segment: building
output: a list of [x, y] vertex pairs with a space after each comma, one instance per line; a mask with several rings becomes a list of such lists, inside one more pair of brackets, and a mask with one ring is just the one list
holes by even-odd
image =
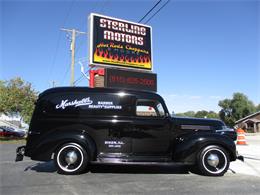
[[255, 132], [260, 132], [260, 111], [259, 111], [255, 113], [245, 117], [235, 122], [236, 126], [239, 128], [241, 128], [247, 131], [248, 132], [252, 132], [257, 133]]
[[25, 129], [23, 128], [28, 129], [28, 124], [24, 123], [19, 114], [7, 115], [3, 113], [0, 113], [0, 126], [6, 126], [11, 127], [15, 129], [21, 129], [19, 128]]

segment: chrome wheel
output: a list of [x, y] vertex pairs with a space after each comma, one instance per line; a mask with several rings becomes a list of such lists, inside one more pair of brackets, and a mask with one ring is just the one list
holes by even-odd
[[225, 154], [221, 150], [217, 149], [211, 149], [207, 151], [206, 151], [203, 156], [203, 165], [207, 171], [213, 174], [217, 174], [220, 173], [226, 168], [227, 164], [227, 159]]
[[200, 154], [198, 164], [201, 171], [204, 175], [208, 175], [215, 176], [223, 175], [227, 170], [229, 167], [229, 162], [230, 164], [229, 157], [226, 152], [222, 147], [216, 146], [209, 146], [205, 148], [204, 148]]
[[68, 164], [73, 164], [77, 161], [78, 157], [77, 153], [75, 151], [71, 151], [67, 153], [65, 159]]
[[58, 151], [55, 156], [55, 159], [58, 170], [59, 171], [66, 174], [75, 174], [80, 172], [86, 167], [87, 163], [87, 154], [83, 148], [79, 145], [75, 143], [69, 143], [71, 144], [66, 144], [61, 147]]
[[219, 157], [215, 154], [210, 154], [207, 159], [207, 163], [211, 166], [213, 167], [217, 167], [217, 166], [219, 163]]

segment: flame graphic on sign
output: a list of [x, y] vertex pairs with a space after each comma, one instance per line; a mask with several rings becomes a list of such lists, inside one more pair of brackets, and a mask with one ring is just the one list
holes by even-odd
[[151, 63], [150, 56], [148, 55], [141, 55], [136, 57], [130, 56], [130, 57], [126, 55], [120, 54], [122, 55], [114, 54], [112, 53], [107, 50], [96, 48], [94, 55], [94, 62], [110, 63], [125, 66], [136, 67], [140, 68], [151, 69]]

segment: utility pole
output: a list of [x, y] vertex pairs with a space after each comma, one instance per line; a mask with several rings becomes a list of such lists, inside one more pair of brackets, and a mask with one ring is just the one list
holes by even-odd
[[53, 81], [50, 82], [50, 86], [53, 88], [56, 86], [57, 82], [53, 80]]
[[61, 30], [66, 32], [69, 33], [70, 33], [71, 37], [70, 41], [71, 41], [70, 49], [71, 51], [71, 72], [70, 85], [73, 86], [74, 86], [74, 74], [75, 58], [75, 44], [76, 36], [80, 34], [87, 34], [86, 32], [82, 32], [78, 31], [75, 29], [69, 29], [61, 28]]

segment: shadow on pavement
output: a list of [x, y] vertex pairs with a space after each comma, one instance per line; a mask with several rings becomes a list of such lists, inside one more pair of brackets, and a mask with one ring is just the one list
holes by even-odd
[[55, 166], [53, 161], [49, 161], [47, 162], [43, 162], [37, 163], [34, 165], [33, 165], [26, 167], [24, 171], [32, 170], [38, 172], [46, 172], [50, 173], [58, 171], [57, 170]]
[[92, 165], [89, 169], [90, 172], [95, 173], [122, 173], [122, 174], [126, 173], [145, 174], [188, 174], [189, 172], [187, 166], [173, 165]]
[[244, 156], [245, 159], [253, 160], [260, 161], [260, 158], [256, 158]]
[[[189, 174], [189, 167], [181, 165], [91, 165], [87, 168], [89, 169], [85, 172], [98, 173], [120, 173], [125, 174], [123, 173], [148, 174]], [[40, 172], [52, 173], [57, 171], [53, 161], [49, 161], [47, 162], [42, 162], [26, 167], [24, 171], [29, 171], [29, 170], [33, 171]]]

